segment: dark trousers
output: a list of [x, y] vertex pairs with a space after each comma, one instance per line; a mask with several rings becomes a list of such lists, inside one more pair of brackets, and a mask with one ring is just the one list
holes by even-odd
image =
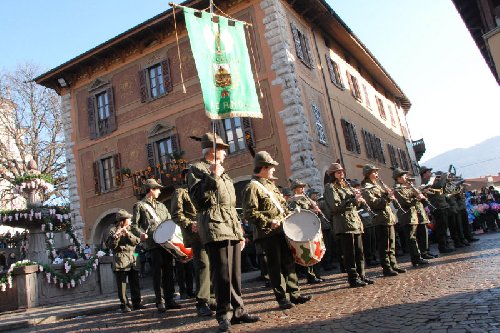
[[340, 234], [339, 236], [341, 244], [343, 256], [344, 256], [344, 266], [348, 275], [349, 282], [353, 282], [360, 278], [365, 278], [365, 273], [364, 268], [365, 268], [362, 238], [362, 234], [355, 234], [348, 233], [344, 234]]
[[204, 246], [200, 242], [196, 242], [192, 244], [192, 249], [194, 254], [193, 261], [195, 272], [196, 290], [196, 294], [197, 306], [200, 306], [209, 304], [211, 299], [213, 299], [216, 297], [212, 291], [211, 276], [212, 278], [211, 268], [209, 258]]
[[376, 236], [375, 229], [372, 225], [372, 227], [365, 227], [363, 236], [363, 250], [367, 261], [371, 261], [376, 260]]
[[452, 238], [455, 245], [460, 244], [461, 242], [461, 238], [460, 231], [459, 224], [457, 218], [458, 214], [454, 212], [450, 211], [448, 211], [448, 226], [450, 233], [451, 238]]
[[129, 281], [131, 296], [132, 304], [137, 305], [141, 303], [141, 297], [139, 279], [139, 275], [137, 270], [132, 269], [128, 271], [115, 271], [115, 275], [117, 284], [117, 290], [119, 299], [122, 306], [129, 305], [129, 301], [127, 295], [127, 276]]
[[471, 225], [469, 222], [468, 215], [466, 209], [461, 209], [463, 210], [459, 210], [460, 222], [462, 224], [462, 228], [465, 239], [466, 239], [469, 241], [471, 241], [473, 237], [471, 229]]
[[395, 255], [395, 230], [394, 225], [376, 225], [375, 228], [380, 261], [381, 265], [384, 270], [389, 270], [392, 268], [398, 268], [397, 263]]
[[177, 282], [181, 296], [181, 297], [185, 297], [189, 294], [193, 294], [193, 287], [194, 269], [192, 260], [186, 263], [182, 263], [177, 260], [175, 263]]
[[428, 233], [427, 224], [418, 224], [417, 229], [417, 239], [418, 245], [421, 255], [426, 254], [427, 254], [429, 250], [429, 246]]
[[231, 319], [233, 315], [237, 318], [245, 314], [241, 290], [241, 246], [239, 241], [219, 241], [206, 243], [206, 249], [209, 257], [210, 263], [214, 268], [214, 282], [215, 294], [217, 303], [216, 316], [218, 320]]
[[297, 276], [295, 270], [295, 262], [290, 250], [287, 245], [284, 233], [281, 233], [259, 240], [261, 243], [267, 258], [268, 269], [271, 285], [277, 301], [280, 302], [286, 299], [296, 298], [300, 295]]
[[150, 250], [151, 257], [153, 265], [152, 267], [153, 279], [153, 286], [157, 305], [163, 303], [173, 300], [175, 290], [173, 272], [173, 256], [160, 246], [159, 248], [154, 248]]
[[433, 211], [433, 216], [435, 227], [435, 238], [438, 245], [439, 250], [443, 250], [443, 249], [447, 248], [447, 243], [448, 213], [446, 209], [437, 209]]
[[404, 235], [409, 248], [410, 257], [412, 262], [412, 263], [417, 262], [422, 259], [417, 240], [417, 236], [418, 224], [408, 224], [403, 226]]

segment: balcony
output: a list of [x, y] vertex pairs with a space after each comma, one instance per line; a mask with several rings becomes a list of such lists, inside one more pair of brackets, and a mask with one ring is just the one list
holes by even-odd
[[412, 141], [413, 148], [416, 156], [417, 161], [421, 161], [420, 160], [426, 151], [425, 144], [424, 140], [422, 139], [418, 139], [420, 140]]

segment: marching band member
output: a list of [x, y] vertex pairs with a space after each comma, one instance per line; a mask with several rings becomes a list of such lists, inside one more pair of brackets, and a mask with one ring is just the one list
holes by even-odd
[[304, 296], [300, 295], [298, 280], [295, 270], [295, 264], [294, 259], [288, 247], [283, 229], [282, 223], [288, 212], [285, 200], [272, 180], [274, 171], [279, 162], [274, 161], [268, 152], [262, 151], [256, 154], [254, 160], [254, 176], [245, 189], [243, 195], [243, 209], [245, 219], [257, 227], [257, 239], [261, 243], [266, 255], [271, 285], [280, 309], [290, 309], [296, 304], [301, 304], [310, 300], [313, 296]]
[[154, 241], [153, 236], [154, 232], [161, 222], [171, 218], [169, 211], [163, 203], [157, 201], [163, 187], [154, 179], [148, 179], [145, 183], [147, 192], [143, 200], [136, 203], [133, 207], [132, 230], [141, 240], [145, 249], [150, 251], [152, 262], [153, 285], [157, 308], [160, 313], [166, 312], [166, 309], [177, 309], [182, 307], [174, 301], [174, 293], [175, 291], [173, 273], [173, 256], [165, 249]]
[[399, 210], [397, 212], [398, 221], [403, 229], [404, 235], [409, 248], [412, 265], [415, 266], [430, 264], [427, 260], [423, 259], [420, 252], [417, 240], [417, 232], [419, 221], [416, 204], [420, 201], [426, 198], [420, 193], [415, 193], [415, 191], [412, 187], [408, 185], [408, 172], [396, 167], [393, 172], [393, 178], [396, 183], [394, 189], [394, 194], [396, 199], [404, 210], [405, 211]]
[[207, 251], [210, 262], [214, 270], [213, 280], [217, 304], [216, 317], [219, 324], [219, 332], [230, 332], [231, 324], [256, 322], [261, 319], [257, 316], [248, 314], [244, 306], [241, 290], [241, 247], [244, 242], [242, 229], [236, 209], [236, 196], [233, 182], [222, 165], [226, 157], [228, 146], [217, 134], [207, 133], [202, 136], [201, 141], [203, 160], [194, 164], [190, 169], [188, 176], [189, 193], [198, 212], [198, 231]]
[[360, 193], [351, 188], [344, 179], [344, 168], [338, 163], [332, 163], [327, 171], [331, 176], [331, 182], [325, 185], [324, 198], [327, 205], [332, 214], [332, 220], [335, 232], [339, 235], [344, 261], [344, 266], [348, 276], [348, 281], [351, 288], [362, 287], [375, 282], [365, 276], [365, 269], [362, 234], [363, 234], [363, 225], [356, 208], [364, 201]]
[[[306, 184], [299, 180], [300, 179], [296, 179], [291, 182], [291, 190], [293, 191], [293, 195], [287, 199], [287, 203], [290, 210], [294, 210], [298, 207], [301, 209], [305, 209], [310, 210], [319, 215], [321, 213], [320, 209], [316, 203], [307, 197], [304, 191]], [[316, 284], [325, 281], [319, 277], [318, 269], [319, 267], [317, 263], [316, 265], [312, 266], [305, 267], [301, 266], [295, 269], [303, 269], [303, 271], [299, 271], [299, 273], [305, 273], [307, 280], [308, 284]]]
[[[130, 220], [133, 216], [125, 210], [121, 209], [116, 213], [115, 220], [115, 224], [110, 230], [106, 242], [107, 247], [113, 250], [113, 268], [116, 278], [118, 295], [120, 302], [122, 313], [131, 312], [130, 306], [134, 311], [146, 308], [141, 302], [141, 296], [138, 271], [136, 259], [134, 252], [136, 245], [140, 243], [140, 238], [130, 232]], [[129, 302], [126, 291], [127, 277], [130, 285], [132, 305]]]
[[407, 271], [398, 267], [395, 255], [395, 228], [396, 218], [391, 209], [391, 201], [395, 199], [394, 195], [390, 189], [382, 187], [379, 181], [378, 168], [371, 164], [365, 164], [363, 167], [363, 174], [364, 178], [362, 182], [363, 191], [362, 192], [364, 199], [376, 215], [374, 219], [380, 261], [383, 271], [383, 276], [394, 276]]

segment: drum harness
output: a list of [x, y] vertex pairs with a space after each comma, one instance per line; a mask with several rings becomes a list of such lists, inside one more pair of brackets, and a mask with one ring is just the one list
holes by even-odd
[[[274, 204], [281, 214], [284, 214], [285, 212], [283, 208], [279, 203], [273, 193], [270, 191], [262, 184], [258, 181], [254, 179], [252, 179], [251, 182], [252, 183], [256, 184], [270, 199], [272, 202]], [[281, 221], [280, 224], [282, 224]]]

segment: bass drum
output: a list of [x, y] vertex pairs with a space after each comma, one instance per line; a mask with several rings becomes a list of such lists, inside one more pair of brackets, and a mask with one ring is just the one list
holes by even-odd
[[191, 248], [186, 248], [183, 243], [183, 239], [182, 234], [180, 227], [171, 220], [166, 220], [161, 223], [153, 233], [153, 238], [156, 243], [160, 245], [166, 250], [174, 256], [174, 259], [182, 263], [189, 262], [193, 257], [193, 252]]
[[296, 212], [286, 218], [283, 227], [289, 247], [291, 251], [296, 263], [302, 266], [311, 266], [320, 262], [324, 255], [326, 250], [321, 230], [321, 224], [320, 220], [316, 214], [308, 210], [301, 210], [300, 212]]

